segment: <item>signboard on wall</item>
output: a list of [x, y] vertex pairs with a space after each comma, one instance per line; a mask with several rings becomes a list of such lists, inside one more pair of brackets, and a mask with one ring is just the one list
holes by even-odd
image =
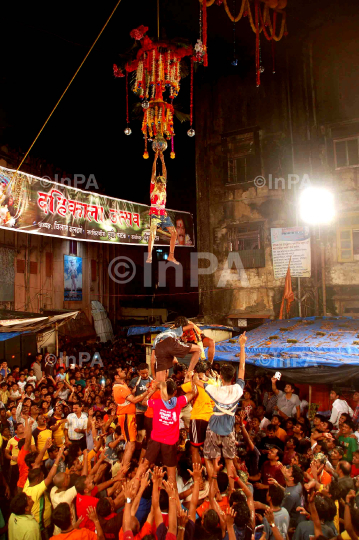
[[69, 255], [64, 255], [64, 301], [82, 301], [82, 258], [80, 257]]
[[[0, 167], [0, 228], [11, 229], [16, 231], [78, 240], [135, 245], [144, 245], [148, 243], [150, 225], [149, 206], [109, 197], [71, 187], [27, 174]], [[177, 230], [179, 246], [194, 247], [194, 227], [192, 214], [173, 210], [166, 210]], [[170, 244], [170, 233], [158, 228], [154, 245], [165, 246]], [[148, 199], [150, 185], [148, 182]]]
[[311, 252], [309, 227], [293, 227], [289, 228], [271, 228], [271, 238], [273, 265], [275, 279], [285, 278], [287, 271], [290, 260], [290, 272], [292, 277], [311, 277]]

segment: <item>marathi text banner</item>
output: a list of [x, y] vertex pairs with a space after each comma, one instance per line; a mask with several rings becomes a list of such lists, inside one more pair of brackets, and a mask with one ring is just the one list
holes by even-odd
[[[148, 244], [150, 225], [149, 206], [130, 202], [88, 192], [23, 173], [0, 167], [0, 227], [35, 234], [40, 234], [77, 240], [138, 245]], [[171, 210], [166, 210], [177, 230], [178, 236], [178, 245], [190, 247], [194, 247], [194, 232], [193, 217], [190, 213]], [[170, 244], [170, 232], [158, 229], [155, 244], [163, 246]]]

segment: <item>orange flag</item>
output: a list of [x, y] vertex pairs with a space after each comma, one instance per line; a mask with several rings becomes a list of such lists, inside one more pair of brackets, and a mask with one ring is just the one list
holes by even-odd
[[290, 259], [287, 272], [285, 280], [284, 293], [282, 301], [280, 310], [279, 319], [283, 319], [284, 300], [285, 301], [286, 299], [286, 307], [287, 319], [289, 316], [290, 308], [291, 304], [294, 300], [294, 295], [292, 289], [290, 270]]

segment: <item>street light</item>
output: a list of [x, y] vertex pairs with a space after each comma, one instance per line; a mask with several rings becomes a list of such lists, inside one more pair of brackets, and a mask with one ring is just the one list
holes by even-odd
[[334, 200], [333, 194], [325, 188], [315, 187], [311, 187], [303, 190], [301, 194], [299, 202], [300, 210], [300, 215], [303, 221], [309, 224], [315, 225], [326, 224], [330, 223], [333, 219], [335, 215]]
[[[303, 221], [312, 225], [317, 225], [320, 232], [320, 225], [329, 224], [334, 219], [335, 211], [334, 197], [332, 193], [325, 188], [317, 187], [311, 187], [304, 190], [301, 194], [299, 202], [300, 214]], [[323, 315], [326, 316], [326, 293], [325, 270], [325, 246], [322, 240], [321, 245], [321, 261], [322, 283], [323, 307]]]

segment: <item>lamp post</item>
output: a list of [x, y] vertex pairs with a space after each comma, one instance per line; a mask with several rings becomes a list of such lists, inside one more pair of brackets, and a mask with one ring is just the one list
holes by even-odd
[[318, 225], [319, 237], [321, 243], [320, 247], [321, 259], [322, 294], [323, 298], [323, 315], [326, 316], [326, 291], [325, 268], [325, 245], [323, 241], [320, 237], [320, 225], [325, 225], [331, 223], [335, 215], [334, 195], [328, 189], [320, 187], [312, 187], [304, 189], [299, 200], [300, 216], [304, 222], [314, 226]]

